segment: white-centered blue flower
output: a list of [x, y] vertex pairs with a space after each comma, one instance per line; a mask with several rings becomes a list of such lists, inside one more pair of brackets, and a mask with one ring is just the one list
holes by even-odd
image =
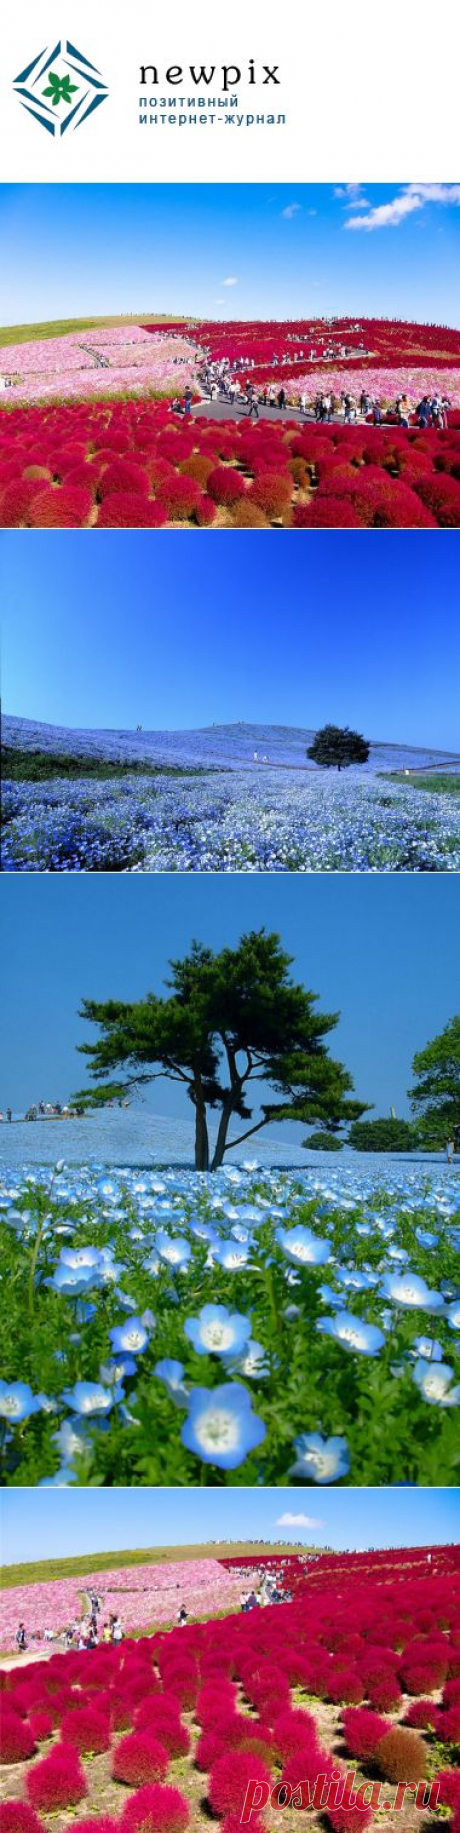
[[250, 1338], [251, 1330], [251, 1323], [249, 1318], [237, 1312], [231, 1313], [224, 1305], [208, 1303], [202, 1307], [198, 1317], [185, 1319], [184, 1332], [198, 1354], [238, 1355]]
[[77, 1381], [72, 1389], [65, 1389], [62, 1397], [71, 1411], [84, 1416], [101, 1413], [109, 1413], [114, 1403], [124, 1399], [124, 1393], [121, 1385], [115, 1387], [110, 1390], [101, 1383], [85, 1381]]
[[117, 1357], [107, 1363], [100, 1366], [99, 1373], [99, 1379], [105, 1385], [116, 1385], [126, 1377], [137, 1374], [137, 1364], [134, 1356], [127, 1354]]
[[149, 1341], [149, 1334], [140, 1317], [133, 1316], [127, 1319], [121, 1324], [110, 1329], [109, 1334], [113, 1351], [118, 1352], [126, 1351], [129, 1355], [134, 1356], [140, 1354], [147, 1348]]
[[381, 1283], [381, 1291], [392, 1303], [404, 1309], [422, 1309], [431, 1312], [442, 1312], [444, 1308], [444, 1301], [441, 1293], [434, 1290], [430, 1290], [424, 1278], [410, 1271], [406, 1273], [387, 1273]]
[[385, 1343], [384, 1333], [377, 1327], [367, 1323], [361, 1318], [350, 1312], [344, 1310], [338, 1312], [332, 1317], [328, 1317], [318, 1320], [316, 1327], [317, 1331], [335, 1338], [345, 1349], [368, 1356], [376, 1356]]
[[99, 1286], [101, 1282], [100, 1273], [97, 1267], [85, 1265], [74, 1267], [59, 1263], [55, 1269], [54, 1274], [44, 1282], [53, 1290], [62, 1296], [77, 1297]]
[[433, 1339], [423, 1336], [414, 1339], [414, 1342], [409, 1353], [413, 1357], [418, 1357], [433, 1362], [440, 1362], [443, 1358], [443, 1352], [441, 1344], [437, 1339]]
[[173, 1269], [179, 1271], [186, 1267], [191, 1257], [191, 1246], [185, 1237], [177, 1236], [170, 1236], [160, 1229], [155, 1238], [155, 1247], [160, 1258]]
[[449, 1365], [442, 1362], [434, 1364], [421, 1358], [416, 1364], [413, 1371], [413, 1378], [423, 1397], [429, 1404], [441, 1406], [454, 1406], [460, 1404], [460, 1384], [452, 1386], [454, 1371]]
[[214, 1389], [194, 1388], [190, 1394], [188, 1416], [181, 1429], [181, 1438], [185, 1447], [206, 1463], [213, 1464], [222, 1469], [232, 1469], [238, 1467], [252, 1450], [261, 1443], [266, 1434], [266, 1426], [252, 1411], [251, 1399], [245, 1388], [237, 1382], [230, 1382]]
[[86, 1423], [82, 1420], [69, 1419], [62, 1422], [60, 1426], [52, 1434], [53, 1442], [66, 1461], [71, 1461], [77, 1454], [81, 1455], [89, 1443]]
[[289, 1476], [300, 1476], [303, 1480], [325, 1485], [337, 1481], [348, 1473], [350, 1466], [350, 1461], [347, 1443], [343, 1437], [335, 1436], [325, 1439], [318, 1433], [303, 1433], [294, 1440], [294, 1448], [297, 1454], [295, 1462], [289, 1470]]
[[460, 1299], [457, 1299], [447, 1307], [447, 1320], [450, 1328], [454, 1330], [460, 1330]]
[[265, 1379], [270, 1373], [266, 1349], [258, 1342], [250, 1338], [245, 1344], [242, 1351], [237, 1357], [229, 1356], [225, 1358], [229, 1371], [241, 1374], [247, 1379]]
[[330, 1258], [333, 1246], [329, 1240], [315, 1236], [313, 1232], [306, 1226], [300, 1224], [291, 1229], [279, 1228], [275, 1231], [277, 1240], [288, 1260], [298, 1267], [305, 1266], [312, 1266], [325, 1264]]
[[210, 1249], [210, 1262], [216, 1262], [225, 1271], [237, 1271], [247, 1265], [249, 1257], [249, 1246], [243, 1242], [239, 1242], [234, 1239], [229, 1239], [212, 1245]]
[[40, 1411], [42, 1402], [40, 1396], [34, 1396], [30, 1387], [26, 1382], [14, 1381], [9, 1383], [4, 1380], [0, 1380], [0, 1415], [12, 1425], [19, 1423], [33, 1414]]

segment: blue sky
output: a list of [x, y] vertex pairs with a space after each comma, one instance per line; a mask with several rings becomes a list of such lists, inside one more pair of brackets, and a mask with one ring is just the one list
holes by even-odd
[[[3, 1493], [3, 1563], [165, 1545], [202, 1544], [215, 1539], [284, 1539], [348, 1549], [449, 1543], [458, 1539], [460, 1516], [460, 1494], [452, 1490], [336, 1490], [304, 1487], [297, 1489], [216, 1491], [187, 1490], [185, 1517], [180, 1490], [116, 1490], [116, 1503], [108, 1491], [34, 1492], [33, 1518], [24, 1503], [24, 1495], [10, 1490]], [[277, 1525], [285, 1514], [304, 1518], [306, 1525]]]
[[4, 186], [0, 193], [0, 234], [3, 274], [0, 302], [0, 320], [3, 324], [55, 319], [72, 315], [164, 312], [220, 317], [292, 317], [326, 313], [403, 317], [460, 325], [460, 186], [351, 186], [191, 185], [36, 185]]
[[[183, 955], [194, 937], [215, 948], [236, 944], [242, 932], [262, 925], [280, 932], [284, 945], [294, 958], [293, 975], [318, 994], [320, 1010], [342, 1013], [339, 1025], [330, 1038], [330, 1049], [350, 1068], [359, 1098], [374, 1103], [377, 1112], [406, 1112], [413, 1054], [444, 1027], [458, 1005], [459, 880], [453, 876], [243, 876], [33, 876], [4, 876], [0, 912], [0, 1006], [8, 1048], [3, 1053], [0, 1104], [21, 1111], [31, 1100], [65, 1098], [87, 1080], [85, 1060], [76, 1054], [75, 1044], [90, 1037], [90, 1028], [76, 1018], [82, 997], [136, 999], [150, 989], [161, 993], [169, 959]], [[148, 1092], [149, 1105], [158, 1113], [190, 1118], [191, 1109], [180, 1087], [159, 1081]], [[298, 1130], [284, 1135], [300, 1139], [305, 1129]]]
[[307, 542], [233, 532], [231, 548], [210, 530], [190, 547], [179, 534], [165, 532], [153, 542], [148, 530], [88, 538], [85, 534], [51, 531], [29, 539], [14, 531], [0, 534], [0, 596], [3, 600], [3, 698], [6, 712], [71, 727], [179, 728], [242, 720], [315, 727], [327, 721], [357, 725], [369, 738], [460, 749], [458, 698], [460, 655], [456, 539], [447, 535], [437, 541], [417, 532], [371, 535], [323, 531]]

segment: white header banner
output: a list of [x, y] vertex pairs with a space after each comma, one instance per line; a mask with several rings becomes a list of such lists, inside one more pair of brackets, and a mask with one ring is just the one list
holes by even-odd
[[367, 182], [442, 182], [458, 180], [458, 73], [460, 66], [460, 11], [457, 0], [438, 0], [434, 15], [424, 0], [387, 0], [378, 9], [367, 0], [332, 0], [329, 8], [310, 0], [288, 12], [271, 0], [234, 0], [227, 10], [203, 0], [193, 9], [180, 0], [171, 9], [136, 0], [131, 8], [95, 5], [91, 0], [22, 0], [0, 24], [0, 181], [5, 182], [335, 182], [364, 177]]

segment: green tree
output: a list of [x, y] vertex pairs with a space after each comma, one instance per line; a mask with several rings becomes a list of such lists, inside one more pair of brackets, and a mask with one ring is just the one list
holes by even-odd
[[412, 1066], [415, 1082], [409, 1093], [412, 1108], [417, 1117], [422, 1142], [435, 1147], [444, 1144], [451, 1138], [460, 1143], [460, 1013], [452, 1018], [441, 1033], [427, 1044], [423, 1050], [415, 1055]]
[[349, 1144], [358, 1151], [403, 1152], [417, 1149], [418, 1135], [416, 1127], [405, 1120], [392, 1117], [384, 1117], [369, 1121], [359, 1121], [352, 1124], [349, 1133]]
[[344, 1142], [333, 1134], [326, 1131], [317, 1130], [303, 1140], [302, 1145], [304, 1149], [316, 1151], [322, 1151], [337, 1152], [341, 1150]]
[[321, 767], [336, 767], [339, 771], [353, 764], [364, 764], [369, 759], [369, 742], [360, 734], [347, 727], [342, 728], [328, 723], [316, 733], [312, 744], [306, 751], [306, 756]]
[[[332, 1133], [365, 1111], [365, 1105], [350, 1096], [354, 1084], [343, 1066], [328, 1055], [324, 1038], [337, 1024], [337, 1016], [316, 1012], [316, 995], [293, 982], [289, 973], [291, 958], [283, 951], [279, 936], [261, 929], [243, 936], [235, 949], [226, 947], [217, 954], [195, 942], [185, 959], [172, 962], [167, 998], [150, 993], [136, 1003], [85, 1000], [80, 1015], [100, 1028], [98, 1042], [78, 1047], [91, 1060], [91, 1076], [100, 1081], [116, 1069], [125, 1071], [124, 1083], [108, 1084], [112, 1092], [164, 1078], [184, 1086], [195, 1112], [195, 1168], [207, 1171], [210, 1163], [208, 1122], [210, 1111], [219, 1113], [217, 1138], [210, 1170], [219, 1168], [229, 1147], [229, 1128], [233, 1120], [252, 1121], [253, 1107], [249, 1098], [256, 1084], [265, 1084], [278, 1099], [259, 1103], [261, 1116], [230, 1142], [238, 1145], [269, 1124], [286, 1120], [317, 1121]], [[80, 1090], [78, 1103], [92, 1098]]]

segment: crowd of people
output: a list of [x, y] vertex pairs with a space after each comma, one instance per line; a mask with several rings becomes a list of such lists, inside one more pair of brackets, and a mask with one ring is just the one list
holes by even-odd
[[[424, 394], [415, 406], [406, 393], [401, 393], [391, 402], [374, 397], [364, 391], [356, 396], [351, 392], [342, 391], [339, 396], [330, 391], [318, 392], [313, 402], [305, 387], [299, 395], [281, 382], [258, 385], [251, 380], [250, 371], [256, 367], [254, 359], [243, 357], [232, 362], [227, 358], [213, 361], [206, 359], [198, 372], [198, 380], [204, 399], [237, 410], [250, 419], [258, 419], [260, 408], [299, 414], [301, 422], [360, 424], [372, 421], [373, 425], [396, 424], [404, 428], [414, 425], [423, 431], [428, 427], [447, 429], [450, 402], [447, 396]], [[187, 386], [183, 399], [175, 398], [172, 404], [173, 411], [180, 412], [187, 418], [191, 413], [193, 402], [193, 390]], [[273, 362], [273, 367], [292, 363], [293, 358], [286, 356]], [[335, 360], [348, 352], [340, 351], [333, 353]]]
[[264, 1571], [257, 1590], [253, 1588], [241, 1594], [240, 1603], [241, 1611], [246, 1614], [253, 1609], [292, 1601], [292, 1592], [284, 1583], [282, 1572]]

